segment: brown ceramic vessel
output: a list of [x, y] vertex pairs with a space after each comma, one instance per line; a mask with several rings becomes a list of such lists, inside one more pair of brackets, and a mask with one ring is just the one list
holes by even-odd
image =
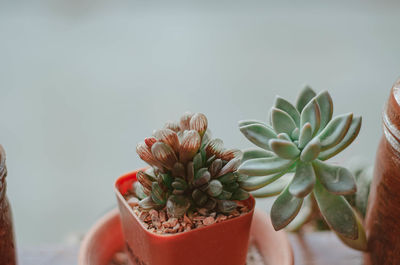
[[396, 82], [391, 91], [389, 99], [383, 112], [383, 136], [380, 142], [377, 153], [373, 182], [372, 182], [366, 221], [369, 254], [365, 254], [365, 265], [389, 265], [400, 264], [400, 80]]
[[10, 207], [9, 202], [6, 196], [6, 180], [7, 171], [5, 161], [5, 153], [3, 148], [0, 144], [0, 265], [16, 265], [16, 254], [12, 223], [11, 211]]

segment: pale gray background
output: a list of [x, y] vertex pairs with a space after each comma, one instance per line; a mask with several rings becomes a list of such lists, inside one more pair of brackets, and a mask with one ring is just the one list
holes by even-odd
[[104, 1], [99, 0], [11, 1], [0, 1], [0, 141], [7, 150], [9, 173], [9, 196], [13, 206], [18, 243], [25, 246], [65, 242], [73, 239], [72, 235], [86, 231], [96, 219], [115, 205], [113, 182], [119, 175], [143, 165], [133, 150], [136, 144], [169, 119], [176, 119], [186, 110], [202, 112], [208, 116], [210, 126], [215, 136], [223, 138], [227, 146], [243, 148], [251, 146], [237, 130], [237, 121], [246, 118], [265, 119], [275, 95], [279, 94], [292, 100], [303, 83], [307, 82], [317, 90], [329, 89], [336, 104], [336, 114], [352, 111], [364, 117], [363, 129], [357, 142], [338, 159], [344, 160], [359, 155], [372, 162], [380, 134], [380, 113], [391, 86], [400, 73], [400, 6], [398, 1], [323, 2], [319, 1], [276, 2], [256, 1]]

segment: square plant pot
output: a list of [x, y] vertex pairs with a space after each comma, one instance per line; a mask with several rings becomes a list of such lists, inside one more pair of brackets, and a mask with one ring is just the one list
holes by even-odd
[[250, 210], [249, 212], [240, 216], [207, 226], [175, 234], [158, 234], [147, 230], [128, 204], [123, 196], [132, 186], [136, 179], [136, 175], [139, 169], [118, 178], [115, 184], [115, 190], [118, 202], [126, 247], [131, 263], [135, 265], [241, 265], [245, 265], [249, 240], [250, 228], [254, 211], [255, 201], [252, 196], [244, 202]]

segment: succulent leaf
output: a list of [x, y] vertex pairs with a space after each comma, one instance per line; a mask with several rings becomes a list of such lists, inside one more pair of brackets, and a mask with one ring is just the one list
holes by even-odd
[[[286, 133], [281, 133], [277, 135], [277, 138], [282, 140], [291, 141], [292, 141], [292, 140], [288, 134]], [[296, 127], [295, 131], [297, 129]]]
[[263, 125], [259, 124], [250, 124], [252, 125], [248, 125], [240, 127], [240, 130], [246, 138], [256, 145], [264, 149], [269, 150], [270, 148], [268, 144], [269, 140], [277, 137], [276, 133], [271, 129]]
[[192, 197], [195, 203], [199, 206], [203, 206], [207, 201], [208, 197], [204, 192], [199, 189], [194, 189], [192, 193]]
[[282, 172], [273, 175], [263, 176], [250, 177], [247, 179], [241, 182], [240, 183], [241, 188], [242, 188], [247, 191], [252, 191], [257, 190], [275, 181], [284, 175], [285, 175], [286, 172]]
[[296, 171], [292, 181], [289, 185], [289, 191], [292, 195], [300, 198], [304, 197], [309, 194], [312, 190], [314, 186], [316, 179], [313, 167], [310, 163], [301, 163], [301, 162], [297, 164]]
[[193, 115], [192, 113], [188, 112], [187, 112], [181, 117], [180, 122], [180, 127], [182, 131], [189, 130], [190, 130], [190, 121]]
[[147, 210], [149, 210], [157, 207], [158, 205], [152, 201], [151, 197], [147, 197], [143, 198], [143, 199], [139, 201], [139, 206], [144, 209]]
[[216, 197], [222, 193], [223, 186], [221, 182], [218, 180], [213, 180], [211, 181], [210, 181], [207, 192], [208, 192], [209, 195], [213, 197]]
[[207, 119], [205, 115], [201, 113], [197, 113], [193, 115], [190, 120], [189, 125], [190, 130], [194, 130], [198, 132], [201, 137], [203, 136], [207, 129], [208, 123]]
[[316, 200], [322, 215], [329, 226], [339, 234], [347, 238], [355, 240], [358, 236], [358, 227], [356, 217], [349, 203], [345, 200], [343, 196], [337, 196], [327, 191], [319, 181], [317, 181], [315, 186], [314, 193]]
[[291, 134], [293, 130], [297, 127], [295, 122], [290, 115], [285, 112], [281, 110], [276, 108], [272, 108], [271, 115], [271, 120], [272, 126], [274, 130], [277, 134], [282, 133], [286, 133], [289, 135]]
[[273, 139], [269, 142], [271, 148], [275, 154], [284, 159], [295, 159], [300, 153], [300, 151], [295, 144], [290, 141], [286, 140], [277, 139]]
[[219, 177], [218, 179], [221, 183], [226, 184], [231, 183], [235, 181], [236, 181], [237, 176], [234, 173], [230, 172], [224, 175]]
[[175, 163], [178, 161], [174, 151], [170, 146], [162, 142], [156, 142], [156, 143], [152, 145], [151, 151], [155, 159], [157, 159], [162, 165], [168, 169], [172, 169]]
[[154, 182], [155, 183], [152, 183], [151, 197], [152, 201], [158, 205], [163, 205], [167, 202], [166, 201], [165, 195], [162, 189], [158, 183]]
[[191, 131], [186, 131], [184, 132], [179, 151], [179, 160], [184, 164], [185, 164], [193, 158], [198, 151], [200, 147], [201, 143], [201, 138], [198, 132], [194, 130], [189, 130]]
[[288, 175], [283, 176], [268, 185], [265, 186], [257, 190], [251, 192], [252, 196], [256, 198], [263, 198], [275, 196], [280, 194], [285, 188], [288, 185], [289, 179], [293, 177]]
[[221, 194], [218, 196], [216, 197], [220, 200], [230, 200], [232, 196], [232, 192], [226, 190], [222, 190]]
[[311, 87], [306, 85], [302, 90], [299, 95], [296, 103], [296, 107], [299, 112], [300, 113], [301, 113], [303, 109], [311, 100], [313, 98], [317, 95], [316, 94], [312, 89]]
[[223, 163], [221, 159], [217, 159], [215, 160], [211, 163], [210, 170], [211, 177], [216, 177], [217, 175], [220, 171], [223, 165]]
[[305, 106], [301, 113], [300, 124], [302, 128], [306, 123], [310, 123], [312, 128], [313, 136], [316, 134], [320, 127], [320, 120], [321, 118], [320, 113], [320, 109], [316, 100], [314, 99], [313, 99]]
[[320, 153], [319, 158], [321, 160], [326, 160], [334, 156], [343, 150], [352, 143], [359, 133], [361, 126], [362, 122], [362, 118], [360, 117], [356, 117], [354, 118], [353, 118], [352, 122], [344, 138], [336, 145]]
[[[157, 140], [158, 140], [166, 144], [172, 148], [176, 154], [177, 152], [178, 154], [180, 145], [179, 140], [177, 134], [173, 131], [169, 129], [159, 129], [161, 130], [157, 130], [153, 133]], [[154, 141], [153, 145], [155, 143]], [[150, 148], [152, 147], [150, 146], [149, 146]]]
[[136, 197], [141, 200], [147, 197], [148, 195], [145, 191], [142, 185], [138, 182], [134, 182], [133, 187]]
[[320, 127], [319, 131], [320, 131], [328, 124], [332, 117], [333, 113], [333, 102], [331, 97], [328, 91], [323, 91], [316, 96], [316, 100], [318, 104], [319, 105], [321, 118]]
[[360, 218], [357, 214], [355, 214], [356, 216], [358, 232], [357, 240], [356, 238], [355, 240], [347, 238], [337, 233], [336, 233], [339, 238], [343, 243], [352, 248], [361, 251], [367, 251], [367, 239], [364, 227], [363, 228], [362, 222]]
[[169, 215], [177, 218], [182, 216], [186, 213], [190, 206], [190, 203], [186, 196], [178, 195], [170, 195], [168, 199], [166, 205], [167, 212]]
[[352, 121], [353, 113], [348, 113], [350, 114], [346, 114], [338, 116], [331, 120], [328, 124], [321, 132], [318, 136], [321, 142], [322, 151], [330, 148], [333, 146], [337, 145], [344, 137], [349, 129], [350, 126]]
[[231, 199], [236, 200], [245, 200], [249, 198], [250, 194], [246, 191], [240, 188], [239, 188], [235, 190], [232, 195]]
[[294, 164], [295, 161], [291, 160], [284, 159], [279, 157], [270, 157], [266, 158], [259, 158], [248, 160], [241, 164], [238, 170], [239, 173], [244, 174], [251, 176], [261, 176], [268, 175], [280, 172], [280, 171], [284, 171]]
[[256, 120], [241, 120], [243, 121], [239, 121], [238, 124], [239, 128], [245, 126], [249, 125], [258, 124], [263, 125], [267, 127], [271, 127], [264, 122]]
[[258, 149], [248, 149], [244, 151], [243, 154], [242, 162], [252, 159], [257, 158], [262, 158], [271, 157], [275, 156], [274, 153], [266, 150]]
[[310, 162], [318, 158], [318, 154], [319, 155], [321, 150], [321, 146], [320, 142], [318, 138], [315, 138], [309, 142], [308, 143], [301, 152], [300, 159], [303, 162]]
[[357, 188], [355, 180], [353, 174], [347, 169], [343, 167], [336, 166], [328, 164], [318, 160], [313, 162], [313, 166], [315, 173], [319, 180], [322, 185], [330, 192], [337, 195], [342, 195], [351, 194], [355, 192]]
[[217, 177], [227, 174], [227, 173], [236, 171], [239, 166], [241, 162], [241, 160], [237, 158], [233, 158], [235, 159], [231, 159], [225, 166], [224, 165], [218, 174], [217, 173]]
[[289, 102], [283, 98], [278, 96], [277, 96], [275, 100], [275, 105], [274, 103], [275, 108], [279, 109], [285, 112], [290, 115], [295, 122], [298, 127], [300, 123], [300, 114], [298, 110]]
[[194, 183], [193, 183], [195, 187], [198, 187], [203, 185], [209, 182], [211, 178], [211, 177], [210, 173], [209, 173], [207, 168], [203, 168], [199, 169], [195, 176]]
[[218, 206], [219, 210], [223, 213], [229, 213], [233, 211], [237, 206], [235, 202], [227, 200], [220, 200], [216, 203], [218, 203]]
[[313, 212], [314, 213], [313, 209], [313, 205], [312, 198], [310, 195], [304, 198], [302, 206], [299, 212], [294, 219], [290, 222], [286, 228], [286, 230], [291, 231], [289, 232], [294, 232], [298, 231], [301, 227], [309, 221], [312, 216]]
[[280, 230], [289, 224], [295, 217], [299, 211], [303, 202], [303, 198], [298, 198], [293, 196], [289, 191], [287, 187], [277, 198], [274, 202], [271, 209], [271, 220], [275, 230], [277, 231]]
[[313, 133], [311, 124], [308, 122], [306, 123], [305, 123], [300, 132], [299, 140], [299, 144], [298, 147], [300, 148], [304, 148], [308, 142], [312, 139], [312, 135]]

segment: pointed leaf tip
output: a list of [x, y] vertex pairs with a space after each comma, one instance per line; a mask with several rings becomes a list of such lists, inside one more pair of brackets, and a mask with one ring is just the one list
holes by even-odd
[[310, 86], [306, 85], [305, 85], [301, 91], [297, 99], [296, 106], [297, 110], [301, 113], [305, 105], [306, 106], [310, 101], [310, 100], [316, 96], [316, 94], [312, 88]]

